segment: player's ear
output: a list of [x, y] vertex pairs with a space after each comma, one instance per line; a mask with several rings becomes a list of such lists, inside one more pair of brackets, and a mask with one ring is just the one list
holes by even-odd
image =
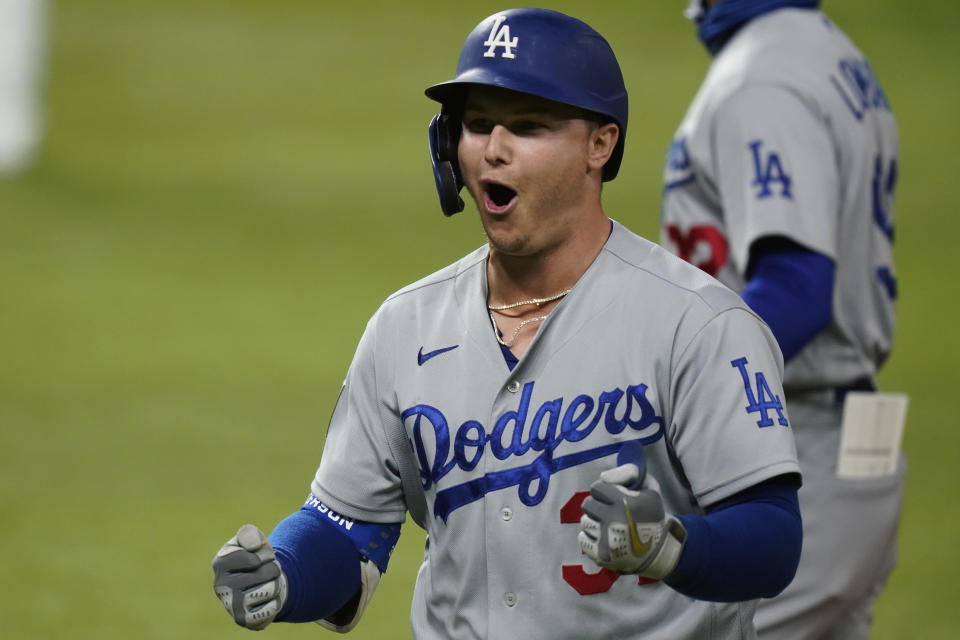
[[608, 122], [603, 124], [593, 127], [589, 135], [588, 148], [588, 169], [600, 171], [610, 158], [616, 146], [619, 136], [619, 128], [617, 124], [613, 122]]

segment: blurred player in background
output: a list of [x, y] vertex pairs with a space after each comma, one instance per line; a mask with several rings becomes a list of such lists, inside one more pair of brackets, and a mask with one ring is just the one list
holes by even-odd
[[714, 61], [671, 143], [665, 168], [661, 240], [665, 246], [730, 286], [769, 324], [781, 347], [786, 363], [784, 384], [804, 478], [800, 501], [804, 524], [804, 549], [797, 577], [780, 597], [760, 603], [756, 623], [761, 638], [868, 638], [873, 604], [895, 562], [895, 542], [905, 471], [895, 436], [883, 442], [876, 420], [844, 421], [844, 438], [863, 434], [876, 454], [890, 457], [888, 468], [845, 472], [865, 450], [840, 448], [844, 400], [858, 399], [874, 416], [886, 416], [883, 394], [853, 394], [875, 391], [875, 376], [891, 350], [897, 288], [892, 264], [893, 202], [899, 156], [898, 133], [891, 107], [868, 61], [840, 29], [817, 9], [817, 0], [694, 0], [687, 9]]
[[28, 167], [33, 157], [42, 135], [41, 89], [46, 50], [46, 0], [0, 0], [0, 177], [16, 175]]
[[[755, 599], [778, 593], [793, 577], [802, 541], [797, 499], [798, 467], [781, 385], [782, 359], [772, 334], [736, 294], [705, 274], [608, 218], [601, 207], [601, 185], [617, 176], [627, 129], [628, 103], [620, 67], [608, 43], [588, 25], [567, 15], [540, 9], [514, 9], [487, 17], [467, 36], [453, 80], [432, 86], [425, 93], [443, 106], [429, 127], [431, 157], [443, 212], [450, 216], [464, 208], [459, 194], [464, 185], [475, 202], [488, 243], [455, 263], [389, 296], [367, 325], [332, 416], [322, 457], [306, 503], [265, 537], [254, 525], [245, 525], [215, 554], [213, 588], [236, 623], [257, 630], [273, 621], [315, 621], [338, 632], [356, 626], [373, 594], [408, 512], [429, 536], [413, 597], [411, 627], [417, 639], [752, 638]], [[237, 464], [246, 479], [269, 478], [269, 469], [254, 456]]]

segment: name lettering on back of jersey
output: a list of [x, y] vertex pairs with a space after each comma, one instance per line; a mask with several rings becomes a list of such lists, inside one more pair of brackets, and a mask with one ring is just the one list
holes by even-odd
[[623, 444], [619, 442], [557, 456], [555, 452], [564, 444], [585, 440], [601, 423], [607, 432], [615, 435], [631, 429], [643, 445], [663, 438], [664, 421], [646, 397], [647, 385], [639, 384], [600, 393], [597, 398], [584, 394], [578, 395], [567, 405], [563, 397], [546, 401], [536, 408], [530, 406], [535, 382], [527, 382], [523, 389], [518, 408], [501, 414], [491, 429], [477, 420], [467, 420], [452, 434], [448, 421], [440, 410], [422, 403], [402, 411], [401, 418], [412, 435], [411, 445], [417, 457], [423, 488], [427, 490], [456, 468], [469, 472], [476, 468], [485, 454], [489, 453], [500, 460], [522, 457], [530, 451], [542, 452], [527, 464], [495, 472], [437, 491], [433, 508], [434, 515], [446, 520], [455, 509], [483, 498], [488, 493], [517, 486], [520, 501], [529, 507], [539, 504], [546, 496], [551, 476], [559, 471], [618, 453]]
[[867, 60], [851, 58], [840, 60], [838, 64], [837, 74], [831, 74], [830, 81], [854, 116], [858, 120], [862, 120], [866, 112], [872, 109], [891, 110], [888, 100]]
[[755, 413], [759, 414], [760, 418], [757, 422], [758, 427], [766, 427], [774, 425], [774, 421], [767, 412], [772, 410], [777, 413], [777, 422], [783, 426], [789, 426], [788, 422], [783, 413], [783, 407], [780, 397], [774, 394], [771, 390], [762, 371], [756, 371], [752, 385], [746, 366], [749, 361], [744, 357], [731, 361], [731, 366], [738, 369], [742, 378], [747, 399], [748, 405], [745, 409], [748, 414]]
[[500, 57], [511, 59], [516, 58], [513, 49], [518, 47], [518, 37], [510, 38], [510, 28], [508, 24], [504, 24], [507, 18], [503, 15], [498, 15], [493, 19], [495, 20], [487, 39], [483, 44], [488, 48], [483, 57], [496, 57], [496, 51], [497, 47], [503, 47], [503, 51]]
[[784, 170], [778, 154], [774, 152], [763, 152], [763, 141], [758, 139], [747, 143], [752, 155], [755, 174], [751, 185], [760, 188], [755, 197], [762, 199], [775, 195], [775, 189], [778, 188], [780, 196], [792, 200], [792, 194], [790, 190], [791, 178]]

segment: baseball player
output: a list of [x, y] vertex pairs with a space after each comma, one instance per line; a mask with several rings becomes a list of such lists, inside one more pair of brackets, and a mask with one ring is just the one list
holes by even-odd
[[736, 294], [712, 278], [605, 216], [601, 204], [601, 185], [618, 175], [628, 122], [627, 95], [618, 63], [608, 43], [592, 28], [573, 17], [541, 9], [513, 9], [487, 17], [466, 37], [454, 79], [427, 88], [426, 95], [443, 105], [429, 127], [430, 152], [443, 210], [448, 216], [463, 209], [462, 186], [474, 200], [488, 243], [457, 262], [391, 295], [370, 320], [358, 346], [330, 423], [322, 457], [304, 507], [279, 523], [267, 539], [254, 525], [244, 525], [213, 559], [215, 591], [237, 624], [260, 630], [272, 621], [314, 621], [339, 632], [357, 625], [378, 584], [407, 512], [429, 535], [413, 596], [410, 627], [417, 639], [751, 638], [755, 599], [780, 592], [793, 576], [801, 545], [797, 459], [781, 384], [782, 357], [770, 331]]
[[[889, 101], [865, 57], [833, 22], [817, 9], [817, 0], [693, 1], [687, 11], [714, 61], [670, 145], [664, 176], [661, 241], [667, 247], [734, 289], [767, 322], [780, 344], [786, 362], [784, 383], [805, 484], [799, 494], [804, 526], [804, 550], [796, 579], [780, 597], [760, 603], [756, 623], [761, 638], [868, 638], [872, 606], [895, 562], [895, 537], [905, 475], [897, 442], [883, 442], [876, 420], [846, 426], [844, 403], [863, 402], [878, 416], [888, 415], [875, 391], [875, 375], [890, 352], [897, 290], [892, 261], [893, 201], [899, 155], [898, 134]], [[886, 452], [893, 463], [880, 472], [840, 473], [858, 452], [841, 446], [842, 439], [860, 430], [873, 441], [869, 446]]]

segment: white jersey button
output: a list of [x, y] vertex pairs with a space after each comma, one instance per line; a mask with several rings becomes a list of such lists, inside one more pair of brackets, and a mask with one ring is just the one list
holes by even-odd
[[507, 606], [510, 607], [514, 607], [517, 601], [517, 596], [512, 592], [508, 592], [504, 594], [504, 601]]
[[503, 508], [501, 513], [503, 521], [507, 521], [511, 520], [512, 516], [512, 510], [508, 507], [504, 507], [506, 508]]
[[507, 386], [507, 390], [511, 393], [515, 393], [519, 390], [521, 386], [519, 382], [513, 379]]

